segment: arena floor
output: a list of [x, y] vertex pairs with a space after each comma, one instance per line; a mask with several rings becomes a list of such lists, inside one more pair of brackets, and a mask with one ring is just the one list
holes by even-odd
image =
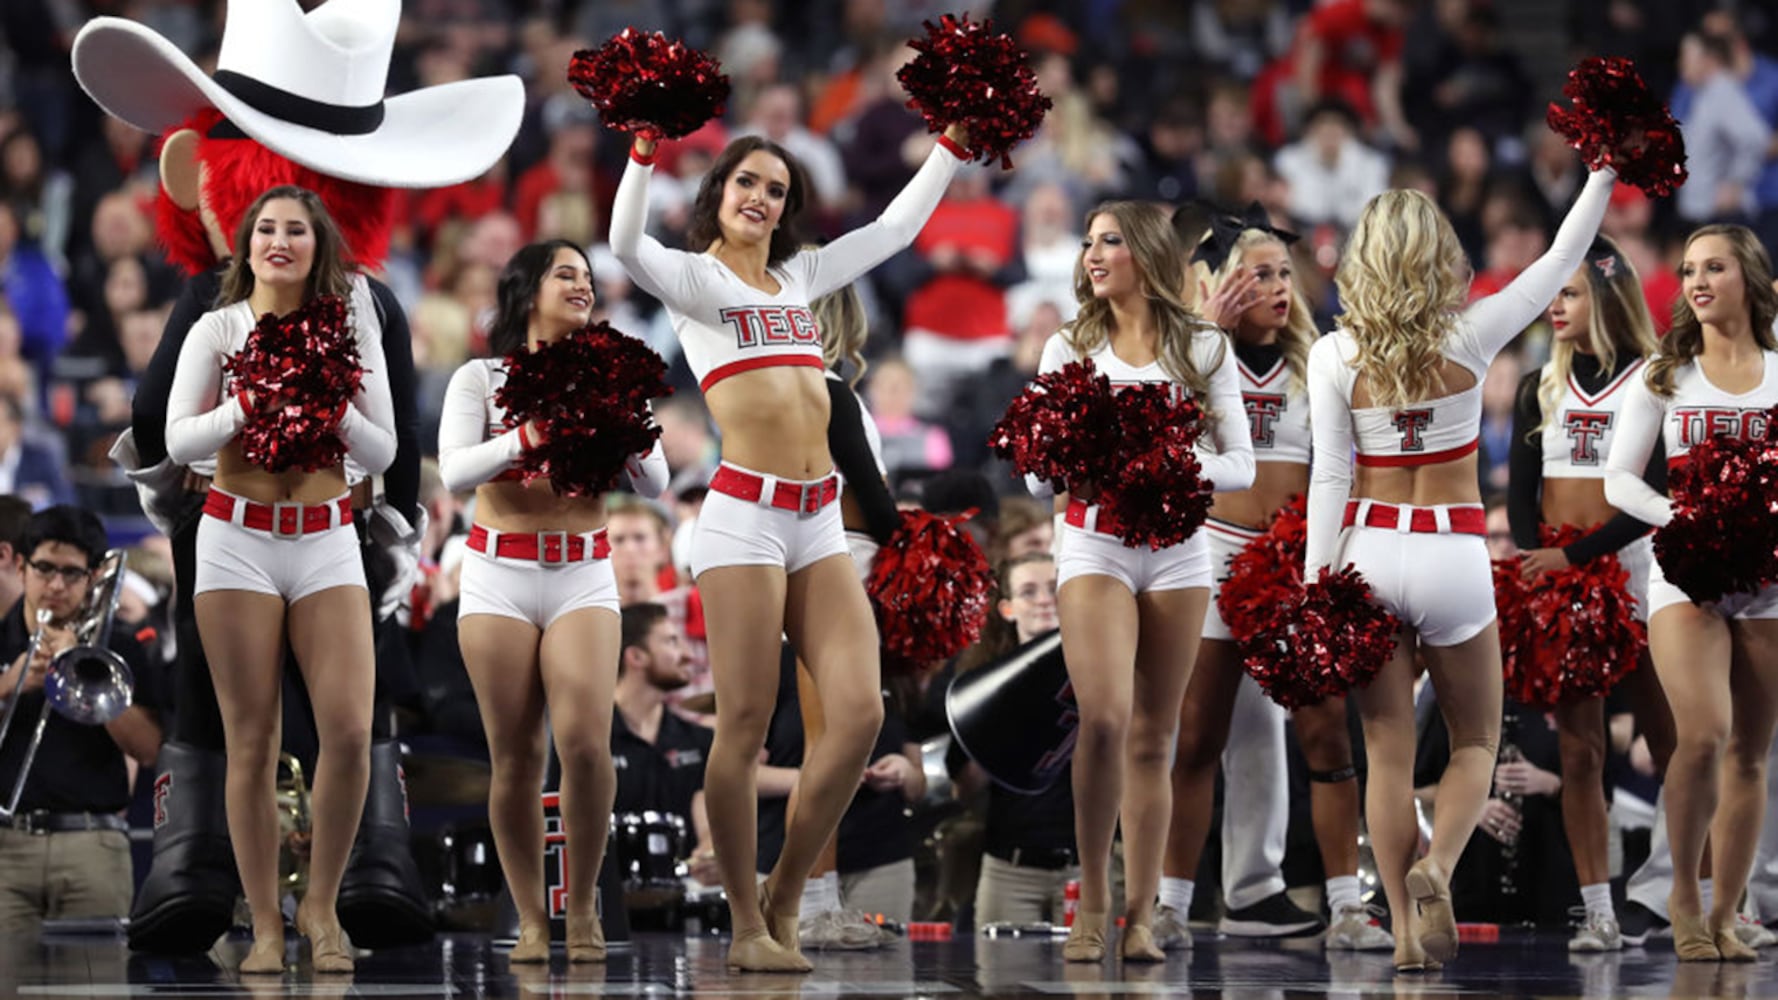
[[1327, 955], [1313, 939], [1275, 943], [1206, 940], [1161, 966], [1070, 966], [1060, 961], [1059, 942], [1024, 939], [901, 942], [877, 953], [813, 955], [817, 969], [811, 976], [729, 975], [723, 968], [726, 938], [643, 933], [603, 966], [569, 968], [559, 953], [548, 968], [510, 968], [502, 951], [477, 935], [445, 936], [426, 946], [382, 952], [361, 959], [355, 976], [314, 976], [303, 953], [292, 943], [293, 970], [281, 979], [240, 979], [231, 969], [246, 952], [246, 942], [227, 942], [206, 958], [169, 959], [132, 955], [117, 936], [58, 936], [0, 941], [0, 996], [37, 997], [482, 997], [670, 996], [791, 998], [906, 997], [1176, 996], [1262, 998], [1428, 996], [1647, 997], [1778, 997], [1778, 954], [1750, 965], [1678, 964], [1666, 944], [1610, 955], [1570, 957], [1557, 934], [1507, 936], [1501, 943], [1468, 946], [1446, 970], [1429, 975], [1395, 976], [1387, 953]]

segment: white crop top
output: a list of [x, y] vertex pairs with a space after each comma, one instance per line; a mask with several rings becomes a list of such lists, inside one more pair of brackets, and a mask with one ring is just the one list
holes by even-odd
[[1540, 314], [1579, 264], [1597, 232], [1614, 185], [1615, 173], [1606, 168], [1592, 173], [1558, 231], [1549, 250], [1498, 293], [1474, 302], [1456, 319], [1441, 349], [1442, 356], [1474, 374], [1475, 385], [1455, 394], [1396, 407], [1352, 408], [1358, 344], [1350, 331], [1340, 329], [1321, 339], [1311, 350], [1308, 375], [1314, 450], [1308, 506], [1306, 573], [1310, 580], [1334, 560], [1355, 462], [1363, 465], [1412, 466], [1453, 460], [1474, 452], [1479, 444], [1483, 379], [1496, 354]]
[[1606, 460], [1621, 424], [1621, 409], [1630, 392], [1630, 385], [1642, 379], [1645, 361], [1636, 357], [1618, 372], [1596, 395], [1587, 393], [1571, 373], [1554, 413], [1547, 414], [1541, 435], [1542, 473], [1544, 479], [1601, 479], [1605, 477]]
[[822, 337], [808, 305], [821, 296], [846, 285], [912, 243], [939, 202], [961, 163], [961, 151], [942, 136], [926, 162], [878, 219], [819, 248], [801, 251], [771, 268], [770, 274], [781, 286], [775, 295], [749, 285], [713, 255], [671, 250], [644, 233], [648, 184], [653, 168], [631, 157], [617, 192], [610, 221], [610, 246], [636, 284], [665, 305], [692, 372], [705, 392], [724, 377], [772, 365], [823, 368]]
[[[1203, 478], [1210, 480], [1215, 492], [1239, 491], [1252, 487], [1256, 471], [1252, 436], [1247, 426], [1235, 356], [1225, 335], [1211, 327], [1199, 327], [1192, 336], [1191, 355], [1194, 367], [1208, 376], [1209, 400], [1200, 400], [1211, 420], [1211, 434], [1199, 438], [1196, 448]], [[1114, 388], [1145, 383], [1173, 384], [1178, 395], [1186, 394], [1165, 371], [1158, 360], [1142, 366], [1131, 365], [1119, 358], [1108, 342], [1089, 355], [1098, 372], [1108, 377]], [[1054, 334], [1046, 344], [1040, 362], [1039, 375], [1056, 371], [1080, 359], [1066, 330]], [[1044, 499], [1053, 493], [1048, 483], [1027, 475], [1027, 486], [1034, 495]]]
[[[507, 373], [502, 359], [474, 359], [461, 366], [453, 375], [447, 387], [441, 415], [439, 437], [439, 470], [444, 486], [454, 493], [465, 492], [491, 481], [517, 480], [521, 473], [514, 467], [524, 452], [524, 441], [518, 426], [495, 401], [495, 392], [505, 383]], [[669, 482], [669, 469], [658, 439], [651, 450], [626, 462], [626, 474], [636, 492], [645, 497], [658, 497]]]
[[1683, 461], [1693, 446], [1708, 438], [1722, 436], [1744, 439], [1765, 439], [1770, 435], [1765, 412], [1778, 402], [1778, 352], [1765, 351], [1762, 382], [1747, 393], [1731, 394], [1710, 383], [1696, 360], [1674, 371], [1674, 391], [1668, 397], [1655, 394], [1640, 377], [1630, 385], [1621, 406], [1620, 428], [1606, 463], [1605, 486], [1607, 501], [1620, 510], [1656, 527], [1667, 525], [1673, 518], [1672, 501], [1645, 483], [1643, 476], [1658, 434], [1663, 441], [1669, 467]]
[[[244, 347], [257, 322], [249, 302], [242, 301], [200, 316], [182, 345], [167, 406], [166, 444], [169, 457], [177, 464], [198, 469], [238, 435], [248, 421], [239, 393], [229, 387], [221, 366]], [[354, 465], [368, 474], [382, 474], [393, 462], [396, 450], [394, 409], [378, 326], [367, 280], [355, 275], [348, 311], [364, 372], [359, 392], [350, 400], [335, 430], [345, 448], [348, 479]]]
[[1292, 379], [1287, 360], [1280, 355], [1268, 371], [1257, 373], [1237, 356], [1235, 360], [1240, 380], [1241, 393], [1257, 462], [1286, 462], [1306, 465], [1310, 463], [1311, 445], [1309, 405], [1306, 388]]

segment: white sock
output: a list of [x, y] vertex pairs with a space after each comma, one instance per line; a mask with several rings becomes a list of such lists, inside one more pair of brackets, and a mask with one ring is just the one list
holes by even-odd
[[1705, 878], [1700, 881], [1700, 892], [1702, 908], [1702, 912], [1705, 916], [1709, 915], [1713, 908], [1713, 879]]
[[822, 900], [825, 911], [840, 911], [843, 907], [843, 901], [841, 895], [840, 881], [837, 871], [827, 873], [820, 878], [822, 885]]
[[1580, 886], [1580, 891], [1588, 919], [1615, 919], [1609, 882]]
[[827, 873], [826, 875], [810, 877], [805, 883], [801, 899], [800, 912], [802, 916], [807, 917], [821, 913], [839, 909], [838, 886], [837, 873]]
[[1361, 907], [1362, 903], [1359, 879], [1355, 876], [1338, 876], [1326, 879], [1326, 893], [1329, 912], [1336, 915], [1344, 907]]
[[1195, 880], [1171, 877], [1162, 877], [1160, 889], [1160, 905], [1170, 907], [1182, 915], [1188, 914], [1192, 903], [1195, 889]]

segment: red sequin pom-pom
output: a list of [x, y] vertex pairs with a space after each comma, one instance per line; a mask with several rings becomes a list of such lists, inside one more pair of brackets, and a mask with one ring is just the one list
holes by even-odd
[[250, 413], [239, 437], [244, 459], [273, 473], [294, 470], [312, 472], [339, 466], [346, 451], [335, 430], [362, 382], [363, 370], [345, 299], [322, 294], [282, 318], [266, 313], [250, 333], [242, 350], [224, 362], [224, 370], [232, 379], [231, 391], [252, 393], [258, 411]]
[[1290, 709], [1312, 705], [1368, 684], [1393, 655], [1400, 621], [1371, 600], [1369, 585], [1353, 567], [1335, 571], [1324, 567], [1316, 580], [1307, 584], [1299, 600], [1276, 606], [1247, 644], [1243, 644], [1245, 669], [1277, 704]]
[[1126, 547], [1160, 549], [1184, 542], [1205, 522], [1212, 502], [1212, 483], [1201, 478], [1200, 463], [1192, 447], [1202, 431], [1203, 411], [1195, 400], [1179, 397], [1171, 384], [1146, 383], [1123, 388], [1116, 396], [1121, 428], [1121, 439], [1103, 501], [1108, 525], [1113, 526]]
[[1672, 194], [1688, 177], [1683, 137], [1667, 106], [1651, 92], [1628, 58], [1593, 58], [1584, 59], [1570, 74], [1562, 92], [1573, 103], [1569, 109], [1551, 103], [1546, 116], [1548, 126], [1574, 146], [1591, 169], [1612, 166], [1620, 179], [1657, 198]]
[[1069, 482], [1095, 481], [1105, 473], [1109, 459], [1118, 451], [1122, 428], [1120, 413], [1109, 379], [1098, 372], [1090, 360], [1081, 360], [1039, 376], [1015, 398], [989, 436], [989, 448], [1012, 465], [1019, 472], [1049, 482], [1058, 492], [1067, 491]]
[[977, 542], [958, 526], [975, 513], [940, 517], [919, 509], [901, 512], [901, 525], [875, 556], [865, 587], [877, 610], [886, 670], [905, 671], [955, 656], [980, 638], [995, 578]]
[[1265, 532], [1249, 541], [1230, 563], [1227, 577], [1217, 589], [1217, 611], [1236, 642], [1244, 644], [1262, 630], [1268, 617], [1281, 605], [1293, 605], [1301, 601], [1303, 590], [1303, 568], [1306, 550], [1306, 502], [1301, 494], [1293, 496], [1273, 517]]
[[631, 27], [612, 37], [597, 49], [576, 51], [571, 60], [567, 79], [579, 94], [593, 104], [607, 127], [651, 140], [684, 137], [723, 114], [730, 91], [729, 81], [712, 58], [658, 32], [643, 33]]
[[[1519, 574], [1519, 558], [1496, 563], [1496, 585], [1506, 696], [1528, 707], [1547, 708], [1560, 702], [1604, 696], [1635, 667], [1646, 644], [1646, 627], [1637, 619], [1635, 602], [1628, 590], [1629, 574], [1614, 554], [1524, 580]], [[1576, 526], [1542, 526], [1543, 546], [1562, 549], [1587, 533]]]
[[[1701, 441], [1670, 474], [1669, 483], [1675, 518], [1655, 533], [1654, 549], [1665, 578], [1698, 603], [1714, 602], [1733, 594], [1753, 593], [1778, 579], [1778, 443], [1718, 436]], [[1778, 406], [1763, 414], [1768, 429], [1778, 417]]]
[[987, 162], [999, 159], [1004, 167], [1011, 167], [1010, 151], [1021, 141], [1032, 138], [1053, 102], [1040, 91], [1026, 55], [1011, 37], [991, 31], [992, 21], [971, 22], [967, 16], [943, 15], [937, 24], [925, 21], [926, 37], [909, 42], [918, 55], [896, 73], [909, 98], [907, 105], [920, 113], [933, 133], [955, 123], [968, 128], [970, 158]]
[[672, 393], [665, 381], [665, 362], [645, 344], [600, 322], [532, 350], [521, 349], [505, 359], [506, 381], [495, 393], [495, 403], [504, 408], [513, 426], [534, 420], [544, 440], [525, 451], [517, 465], [527, 483], [546, 477], [558, 495], [591, 497], [613, 489], [631, 457], [649, 451], [660, 434], [647, 409], [650, 400]]

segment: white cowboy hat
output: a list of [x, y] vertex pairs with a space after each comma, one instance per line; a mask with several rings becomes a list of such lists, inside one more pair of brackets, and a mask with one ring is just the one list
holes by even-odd
[[484, 173], [504, 154], [517, 132], [525, 101], [523, 83], [513, 75], [436, 85], [385, 100], [388, 68], [400, 14], [400, 0], [334, 0], [305, 15], [295, 0], [230, 0], [215, 75], [211, 78], [167, 39], [136, 22], [113, 17], [94, 18], [79, 31], [72, 49], [73, 70], [82, 87], [106, 112], [144, 131], [160, 134], [205, 108], [215, 108], [244, 134], [292, 161], [337, 178], [385, 187], [426, 188], [460, 183]]

